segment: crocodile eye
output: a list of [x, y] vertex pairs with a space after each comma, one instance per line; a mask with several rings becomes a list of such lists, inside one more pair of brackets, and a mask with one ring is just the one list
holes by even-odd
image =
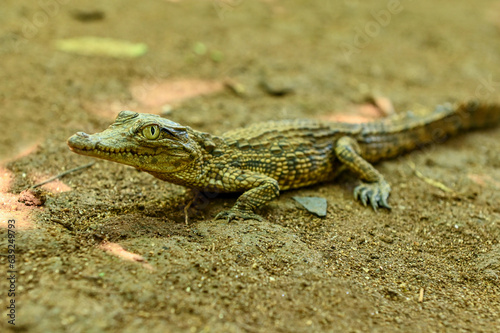
[[145, 137], [150, 140], [154, 140], [158, 138], [160, 134], [160, 130], [158, 126], [156, 125], [150, 125], [143, 128], [142, 133], [144, 136]]

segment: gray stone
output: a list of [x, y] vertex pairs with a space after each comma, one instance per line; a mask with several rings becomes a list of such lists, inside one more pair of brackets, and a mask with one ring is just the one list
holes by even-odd
[[297, 201], [300, 204], [308, 211], [320, 217], [325, 217], [327, 212], [327, 202], [325, 198], [317, 197], [293, 197], [293, 199]]

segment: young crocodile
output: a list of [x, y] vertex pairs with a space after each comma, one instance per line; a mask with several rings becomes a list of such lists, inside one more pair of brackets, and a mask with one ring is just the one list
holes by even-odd
[[165, 181], [195, 189], [212, 192], [243, 192], [233, 207], [218, 214], [216, 218], [226, 218], [261, 219], [255, 209], [278, 196], [280, 190], [298, 188], [333, 179], [345, 169], [354, 172], [363, 182], [354, 189], [354, 194], [365, 206], [369, 202], [374, 209], [378, 207], [390, 208], [387, 200], [391, 189], [385, 178], [370, 164], [379, 160], [392, 158], [430, 143], [438, 142], [465, 130], [489, 126], [500, 122], [500, 106], [471, 102], [455, 106], [441, 106], [427, 116], [419, 117], [409, 114], [389, 117], [379, 121], [359, 124], [331, 123], [309, 120], [274, 121], [255, 124], [249, 127], [230, 131], [220, 136], [199, 132], [156, 115], [122, 111], [111, 126], [103, 132], [90, 135], [80, 131], [68, 139], [69, 149], [79, 154], [108, 160], [132, 166]]

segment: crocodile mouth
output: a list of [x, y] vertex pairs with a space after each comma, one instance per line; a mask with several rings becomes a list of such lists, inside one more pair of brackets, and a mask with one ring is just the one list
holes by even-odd
[[130, 147], [115, 148], [113, 147], [107, 146], [98, 141], [97, 142], [93, 142], [90, 135], [82, 132], [79, 132], [68, 139], [67, 143], [71, 151], [83, 155], [98, 157], [121, 157], [128, 158], [126, 157], [150, 156], [154, 156], [158, 154], [153, 150], [140, 152]]
[[69, 145], [70, 150], [77, 153], [84, 155], [97, 156], [109, 156], [107, 157], [116, 156], [126, 157], [141, 156], [153, 156], [156, 154], [145, 153], [141, 153], [134, 151], [129, 148], [123, 148], [117, 149], [109, 147], [104, 146], [97, 143], [95, 147], [77, 147]]

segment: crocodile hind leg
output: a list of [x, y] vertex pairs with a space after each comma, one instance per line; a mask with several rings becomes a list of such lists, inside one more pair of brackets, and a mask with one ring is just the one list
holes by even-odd
[[387, 202], [391, 190], [390, 186], [385, 180], [381, 173], [376, 170], [370, 163], [361, 157], [359, 145], [352, 137], [344, 136], [337, 141], [335, 149], [335, 153], [338, 159], [351, 171], [358, 175], [363, 182], [354, 189], [354, 197], [359, 200], [366, 206], [369, 201], [375, 211], [378, 207], [391, 208]]

